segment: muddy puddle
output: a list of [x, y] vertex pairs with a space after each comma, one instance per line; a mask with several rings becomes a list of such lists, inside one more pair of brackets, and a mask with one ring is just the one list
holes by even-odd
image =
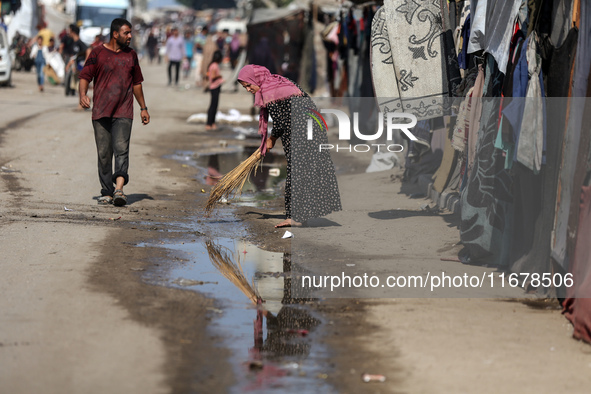
[[[233, 169], [255, 152], [258, 147], [247, 147], [229, 144], [227, 140], [219, 140], [217, 144], [206, 146], [199, 152], [189, 151], [177, 151], [165, 157], [182, 163], [184, 165], [192, 166], [198, 170], [197, 177], [198, 181], [207, 185], [215, 185], [222, 176]], [[276, 198], [280, 193], [285, 181], [287, 164], [284, 155], [278, 150], [267, 154], [262, 164], [257, 170], [256, 174], [252, 174], [244, 186], [240, 199], [232, 200], [233, 204], [244, 206], [262, 206], [265, 201]]]
[[262, 250], [240, 238], [245, 232], [245, 227], [229, 213], [220, 213], [215, 217], [191, 221], [194, 225], [189, 234], [210, 234], [200, 237], [192, 236], [188, 239], [139, 244], [140, 247], [162, 247], [172, 251], [177, 260], [159, 266], [158, 271], [146, 272], [144, 278], [152, 284], [181, 288], [188, 291], [198, 291], [217, 300], [216, 307], [211, 309], [214, 318], [209, 328], [212, 334], [223, 338], [223, 346], [232, 351], [231, 361], [237, 382], [231, 391], [235, 393], [252, 392], [336, 392], [325, 380], [329, 373], [327, 348], [317, 342], [322, 320], [305, 305], [310, 299], [296, 299], [291, 297], [291, 256], [287, 253], [274, 253]]
[[[298, 392], [337, 392], [325, 381], [330, 372], [328, 351], [319, 341], [322, 320], [305, 304], [313, 299], [296, 299], [291, 296], [291, 256], [287, 253], [274, 253], [262, 250], [243, 240], [247, 234], [244, 224], [233, 215], [229, 209], [219, 209], [211, 218], [195, 217], [183, 223], [166, 224], [177, 232], [187, 233], [185, 240], [171, 240], [161, 239], [157, 242], [139, 244], [138, 247], [158, 247], [170, 250], [175, 259], [155, 267], [156, 271], [145, 271], [144, 279], [149, 283], [180, 288], [187, 291], [197, 291], [217, 300], [216, 307], [210, 310], [214, 318], [208, 329], [212, 334], [222, 338], [222, 345], [233, 353], [230, 359], [237, 383], [230, 391], [234, 393], [255, 392], [275, 393]], [[214, 185], [219, 176], [231, 170], [253, 153], [255, 149], [222, 145], [209, 148], [206, 153], [179, 151], [168, 157], [198, 169], [199, 180]], [[266, 157], [263, 168], [245, 186], [239, 201], [232, 200], [233, 205], [257, 205], [268, 199], [276, 198], [284, 181], [286, 165], [284, 156]]]

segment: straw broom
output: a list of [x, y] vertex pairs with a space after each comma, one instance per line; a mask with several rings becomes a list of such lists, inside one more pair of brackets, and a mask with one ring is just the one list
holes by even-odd
[[217, 206], [222, 198], [228, 198], [231, 194], [240, 195], [243, 187], [250, 174], [254, 170], [256, 175], [256, 170], [263, 160], [259, 147], [251, 156], [222, 178], [211, 191], [205, 207], [206, 216], [209, 216]]
[[228, 248], [217, 245], [210, 241], [206, 241], [205, 244], [211, 261], [215, 268], [217, 269], [241, 291], [256, 305], [260, 303], [262, 299], [255, 287], [254, 280], [250, 283], [247, 279], [242, 268], [239, 255], [233, 254]]

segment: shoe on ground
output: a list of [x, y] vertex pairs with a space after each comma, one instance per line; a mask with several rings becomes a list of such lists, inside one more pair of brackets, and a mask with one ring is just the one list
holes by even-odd
[[98, 198], [97, 201], [99, 205], [109, 205], [113, 204], [113, 198], [110, 196], [102, 196]]
[[116, 206], [122, 206], [126, 205], [127, 201], [127, 198], [123, 191], [118, 189], [114, 191], [113, 204]]

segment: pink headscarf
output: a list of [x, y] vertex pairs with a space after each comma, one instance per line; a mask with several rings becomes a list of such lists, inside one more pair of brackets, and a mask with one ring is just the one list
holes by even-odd
[[289, 80], [279, 75], [273, 74], [265, 67], [256, 65], [247, 65], [242, 68], [239, 73], [237, 79], [259, 87], [260, 88], [255, 94], [255, 105], [261, 108], [259, 119], [259, 132], [262, 136], [262, 143], [260, 149], [263, 156], [266, 152], [266, 145], [268, 121], [268, 115], [267, 104], [279, 100], [295, 96], [299, 96], [303, 95], [302, 91]]

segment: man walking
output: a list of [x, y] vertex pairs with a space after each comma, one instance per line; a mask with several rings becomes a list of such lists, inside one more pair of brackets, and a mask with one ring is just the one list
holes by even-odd
[[180, 36], [177, 28], [173, 27], [172, 31], [172, 35], [167, 39], [166, 44], [166, 51], [169, 62], [168, 69], [168, 85], [171, 85], [172, 81], [172, 68], [175, 67], [175, 85], [178, 85], [180, 64], [185, 56], [185, 44], [184, 39]]
[[[93, 49], [88, 58], [80, 75], [80, 105], [84, 108], [90, 108], [90, 99], [87, 95], [89, 83], [94, 80], [94, 105], [92, 111], [92, 119], [98, 156], [98, 169], [101, 188], [101, 196], [97, 202], [102, 205], [112, 204], [123, 207], [127, 202], [127, 198], [123, 192], [123, 186], [128, 183], [129, 147], [133, 115], [133, 99], [134, 95], [140, 107], [142, 124], [149, 124], [150, 118], [145, 102], [141, 83], [143, 79], [136, 52], [129, 47], [132, 35], [130, 22], [120, 17], [112, 21], [110, 31], [110, 41]], [[115, 159], [114, 173], [112, 165], [113, 155]]]

